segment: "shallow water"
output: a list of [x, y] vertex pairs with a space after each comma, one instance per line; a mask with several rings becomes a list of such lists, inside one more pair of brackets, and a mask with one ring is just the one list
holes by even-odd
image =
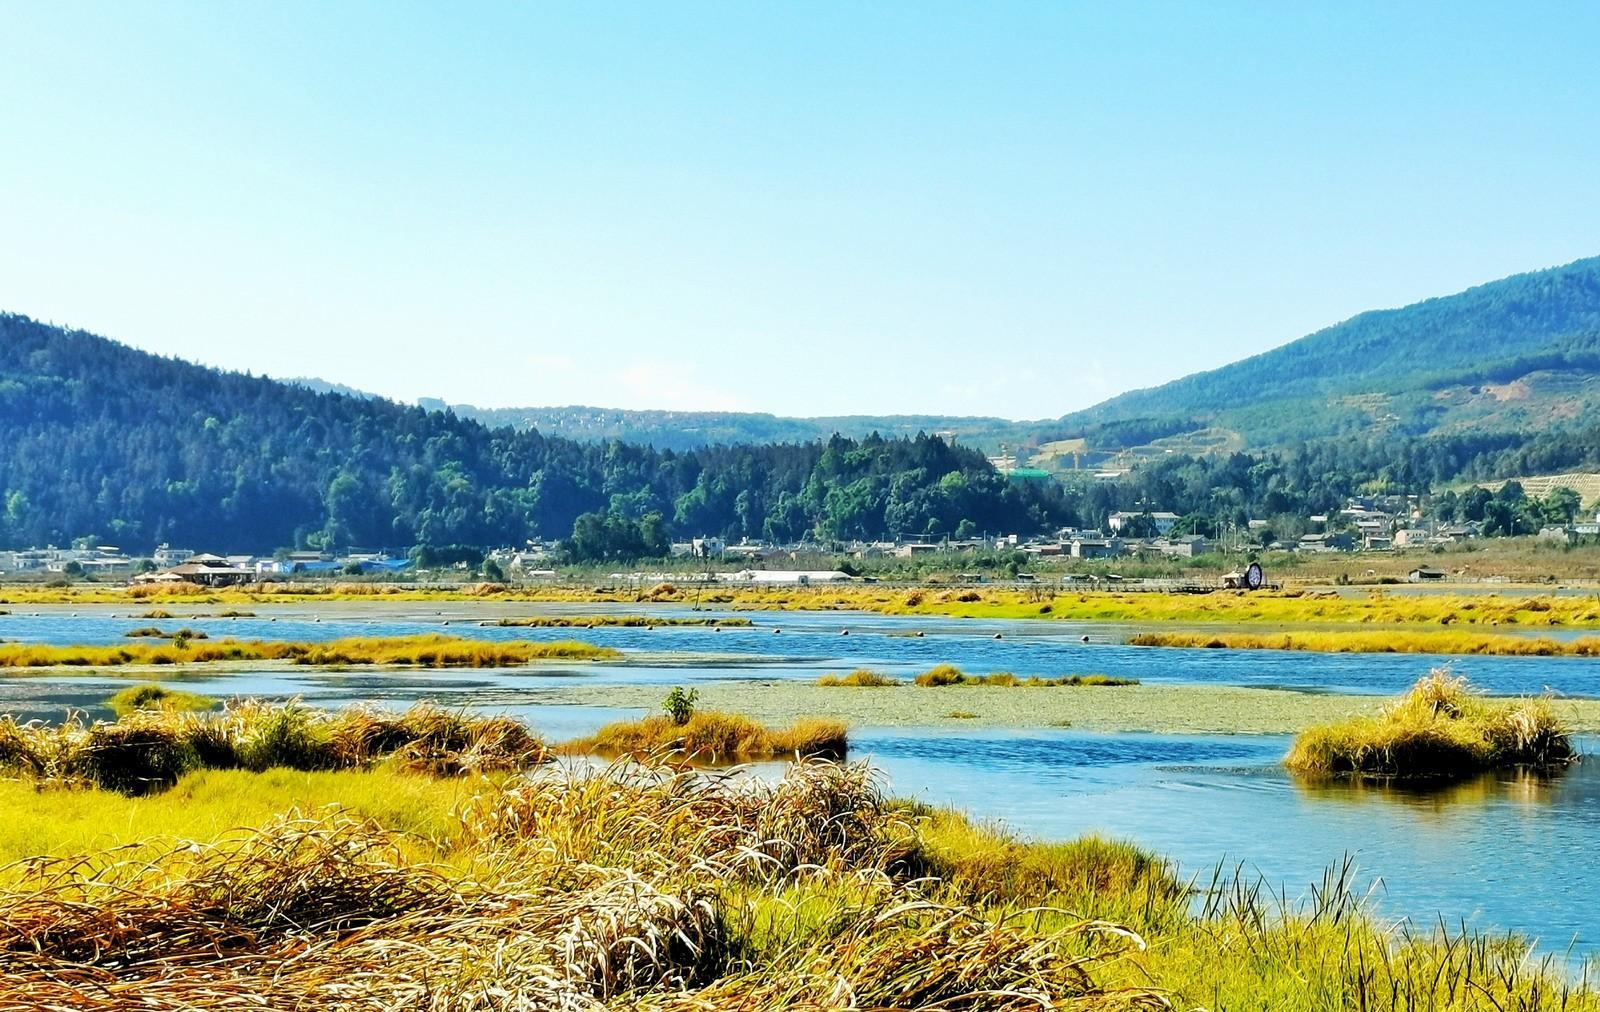
[[1419, 791], [1344, 782], [1310, 786], [1289, 776], [1277, 763], [1289, 746], [1288, 736], [1221, 736], [1089, 735], [1066, 732], [929, 732], [896, 730], [857, 734], [860, 751], [885, 771], [893, 790], [1000, 820], [1031, 837], [1064, 838], [1090, 832], [1131, 839], [1179, 862], [1185, 873], [1207, 880], [1220, 861], [1243, 863], [1245, 870], [1296, 897], [1347, 853], [1357, 861], [1362, 888], [1376, 886], [1372, 901], [1381, 916], [1406, 917], [1425, 930], [1442, 915], [1449, 923], [1516, 930], [1541, 939], [1544, 949], [1593, 951], [1600, 942], [1600, 864], [1592, 858], [1600, 833], [1600, 762], [1581, 764], [1553, 778], [1515, 773], [1489, 776], [1440, 790]]
[[[255, 618], [222, 619], [193, 614], [204, 608], [174, 609], [173, 620], [137, 619], [127, 606], [37, 610], [0, 616], [0, 640], [57, 644], [129, 642], [124, 633], [141, 626], [190, 627], [221, 637], [318, 641], [350, 636], [403, 636], [438, 633], [494, 640], [580, 639], [637, 655], [627, 665], [583, 665], [580, 673], [592, 683], [669, 683], [697, 669], [712, 678], [815, 678], [865, 665], [905, 677], [946, 661], [973, 672], [1007, 671], [1050, 676], [1095, 672], [1153, 682], [1245, 685], [1336, 692], [1391, 694], [1403, 690], [1429, 668], [1447, 664], [1487, 691], [1503, 694], [1553, 692], [1574, 696], [1600, 695], [1600, 658], [1476, 657], [1252, 651], [1131, 647], [1122, 642], [1141, 626], [1051, 620], [963, 620], [850, 613], [751, 613], [752, 628], [521, 628], [478, 624], [503, 617], [539, 614], [616, 614], [732, 616], [731, 612], [691, 612], [677, 605], [526, 605], [454, 603], [436, 608], [378, 603], [335, 606], [261, 606]], [[551, 677], [576, 671], [541, 665], [539, 671]]]

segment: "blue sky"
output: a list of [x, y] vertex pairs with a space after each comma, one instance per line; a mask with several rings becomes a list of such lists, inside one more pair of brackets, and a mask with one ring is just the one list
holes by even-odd
[[316, 375], [405, 399], [428, 395], [483, 404], [750, 409], [792, 414], [927, 412], [1046, 417], [1266, 349], [1348, 316], [1600, 252], [1600, 5], [1418, 4], [399, 4], [29, 4], [0, 0], [0, 308], [90, 329], [144, 348], [273, 376]]

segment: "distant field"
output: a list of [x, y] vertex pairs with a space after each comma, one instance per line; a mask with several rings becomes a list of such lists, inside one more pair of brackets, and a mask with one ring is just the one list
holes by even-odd
[[1600, 502], [1600, 473], [1569, 473], [1554, 475], [1524, 476], [1494, 482], [1480, 483], [1481, 487], [1493, 492], [1497, 491], [1509, 481], [1517, 481], [1532, 498], [1543, 498], [1559, 487], [1566, 487], [1577, 493], [1585, 507]]

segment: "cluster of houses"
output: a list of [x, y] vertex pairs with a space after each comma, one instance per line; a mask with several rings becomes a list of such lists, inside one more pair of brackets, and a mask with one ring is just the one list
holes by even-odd
[[409, 559], [393, 559], [380, 553], [354, 553], [339, 555], [317, 552], [290, 552], [268, 557], [251, 555], [217, 555], [163, 544], [147, 555], [132, 555], [117, 547], [101, 545], [67, 548], [52, 546], [0, 552], [0, 576], [87, 576], [128, 579], [137, 584], [153, 584], [186, 582], [206, 586], [232, 586], [252, 582], [265, 576], [341, 572], [394, 572], [412, 565]]

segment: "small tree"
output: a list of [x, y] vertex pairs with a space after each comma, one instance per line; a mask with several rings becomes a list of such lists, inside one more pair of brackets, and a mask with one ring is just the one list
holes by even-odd
[[692, 688], [687, 690], [679, 685], [671, 690], [664, 701], [663, 708], [675, 725], [683, 726], [690, 720], [694, 712], [694, 705], [698, 697], [698, 691]]
[[492, 559], [486, 559], [482, 568], [483, 575], [485, 579], [493, 582], [503, 582], [505, 579], [505, 574], [502, 568], [497, 562]]

